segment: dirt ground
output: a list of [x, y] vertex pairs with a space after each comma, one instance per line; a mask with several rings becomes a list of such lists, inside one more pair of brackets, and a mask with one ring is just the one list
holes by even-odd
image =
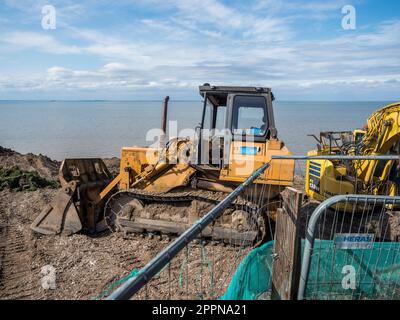
[[[45, 188], [29, 192], [12, 192], [6, 189], [0, 192], [0, 299], [87, 299], [102, 298], [101, 293], [109, 293], [117, 281], [130, 274], [133, 269], [142, 267], [168, 244], [170, 239], [151, 238], [147, 236], [129, 236], [125, 238], [119, 233], [106, 233], [93, 237], [83, 234], [77, 234], [70, 236], [49, 236], [39, 235], [31, 231], [29, 227], [31, 223], [45, 205], [51, 202], [58, 190]], [[193, 244], [188, 250], [183, 252], [143, 290], [135, 297], [139, 299], [172, 298], [182, 299], [189, 298], [196, 299], [216, 297], [222, 294], [228, 285], [231, 277], [240, 261], [249, 250], [209, 243], [204, 246]], [[51, 179], [57, 179], [58, 168], [60, 163], [42, 155], [37, 156], [32, 154], [22, 155], [14, 151], [0, 147], [0, 166], [5, 167], [18, 166], [23, 170], [39, 172], [42, 176]], [[44, 281], [51, 271], [55, 270], [55, 289], [45, 289]], [[105, 159], [107, 165], [114, 174], [118, 171], [119, 158]]]
[[[94, 299], [102, 298], [111, 292], [126, 277], [135, 269], [140, 269], [170, 243], [172, 239], [140, 235], [124, 236], [120, 233], [107, 232], [94, 237], [84, 234], [77, 234], [70, 236], [46, 236], [33, 233], [29, 227], [45, 205], [50, 203], [57, 192], [56, 189], [45, 188], [34, 191], [11, 192], [8, 188], [0, 192], [0, 299]], [[181, 252], [169, 265], [135, 296], [136, 299], [206, 299], [219, 297], [224, 293], [238, 265], [251, 248], [241, 248], [212, 243], [201, 245], [197, 242]], [[383, 210], [374, 210], [374, 214], [367, 210], [361, 216], [352, 214], [342, 215], [338, 211], [323, 217], [318, 233], [320, 239], [332, 239], [333, 232], [374, 232], [380, 241], [391, 240], [398, 241], [400, 233], [400, 212], [382, 215]], [[0, 147], [0, 167], [11, 167], [16, 165], [27, 171], [36, 171], [45, 178], [56, 180], [60, 163], [42, 155], [23, 155], [11, 150]], [[305, 200], [302, 210], [301, 233], [304, 237], [306, 224], [317, 203]], [[119, 158], [103, 160], [115, 175], [119, 169]], [[49, 290], [45, 280], [49, 277], [49, 272], [55, 275], [55, 288]], [[303, 191], [304, 180], [300, 177], [295, 178], [295, 187]]]

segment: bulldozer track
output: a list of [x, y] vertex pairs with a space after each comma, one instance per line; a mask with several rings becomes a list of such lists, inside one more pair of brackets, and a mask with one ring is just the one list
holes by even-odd
[[[145, 191], [136, 189], [128, 189], [114, 193], [106, 202], [104, 210], [104, 217], [107, 224], [112, 230], [114, 221], [115, 220], [109, 218], [118, 216], [119, 212], [114, 212], [115, 204], [125, 196], [146, 202], [168, 204], [175, 204], [187, 202], [198, 201], [216, 205], [220, 202], [225, 195], [221, 193], [201, 190], [194, 190], [182, 192], [174, 192], [159, 194], [149, 193]], [[242, 198], [238, 198], [226, 209], [244, 210], [252, 215], [252, 219], [260, 221], [261, 220], [264, 226], [264, 219], [260, 213], [261, 209], [259, 206]], [[256, 242], [251, 241], [253, 244], [261, 242], [265, 235], [265, 227], [257, 231], [262, 233], [257, 238]], [[126, 202], [118, 205], [118, 209], [121, 210]], [[217, 243], [223, 243], [223, 241], [214, 241]], [[243, 244], [243, 240], [237, 240]]]
[[[198, 191], [191, 191], [179, 193], [168, 193], [160, 194], [148, 193], [144, 191], [136, 189], [128, 189], [126, 190], [118, 191], [111, 196], [107, 202], [105, 207], [107, 208], [107, 205], [112, 198], [120, 194], [124, 194], [128, 193], [138, 199], [143, 200], [158, 202], [184, 202], [197, 200], [211, 203], [216, 205], [222, 200], [198, 194]], [[243, 200], [237, 199], [228, 207], [238, 209], [257, 210], [258, 206], [252, 203], [247, 202], [247, 203]]]

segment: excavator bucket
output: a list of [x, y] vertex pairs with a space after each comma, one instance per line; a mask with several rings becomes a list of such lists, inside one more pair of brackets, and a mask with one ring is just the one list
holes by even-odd
[[44, 208], [40, 215], [35, 219], [31, 225], [31, 229], [38, 233], [47, 234], [72, 234], [82, 230], [86, 230], [92, 233], [100, 231], [98, 225], [103, 216], [102, 214], [104, 203], [100, 197], [100, 193], [107, 184], [111, 181], [112, 177], [104, 163], [101, 159], [65, 159], [60, 167], [59, 176], [62, 187], [57, 194], [52, 204]]
[[53, 205], [46, 206], [38, 217], [34, 221], [31, 226], [31, 229], [38, 233], [47, 234], [59, 234], [62, 232], [68, 235], [78, 232], [82, 229], [82, 224], [75, 206], [72, 200], [74, 194], [76, 190], [76, 184], [73, 180], [68, 187], [62, 188], [57, 194]]

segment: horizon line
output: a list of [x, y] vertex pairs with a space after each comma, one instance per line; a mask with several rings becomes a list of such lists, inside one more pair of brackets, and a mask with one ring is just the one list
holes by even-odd
[[[0, 102], [163, 102], [163, 99], [159, 100], [155, 99], [0, 99]], [[287, 100], [283, 100], [277, 99], [273, 102], [393, 102], [400, 101], [400, 99], [393, 99], [371, 100], [324, 100], [326, 99], [320, 100], [293, 100], [291, 99]], [[171, 99], [168, 101], [179, 102], [203, 102], [203, 100], [187, 99]]]

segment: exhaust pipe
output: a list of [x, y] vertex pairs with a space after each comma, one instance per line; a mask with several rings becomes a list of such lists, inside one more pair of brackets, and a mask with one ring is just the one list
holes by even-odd
[[160, 144], [159, 146], [161, 149], [166, 147], [166, 137], [167, 123], [168, 105], [169, 100], [169, 96], [166, 96], [164, 99], [162, 111], [162, 118], [161, 127], [162, 133], [160, 137]]

